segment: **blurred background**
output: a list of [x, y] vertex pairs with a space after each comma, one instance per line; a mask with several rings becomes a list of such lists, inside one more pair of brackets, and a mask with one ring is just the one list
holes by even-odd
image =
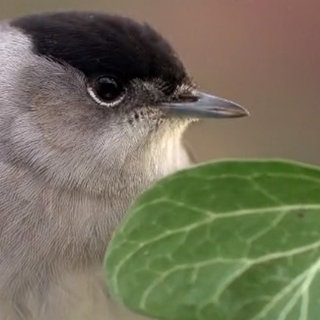
[[174, 0], [151, 1], [147, 0], [93, 0], [89, 1], [69, 0], [30, 0], [26, 1], [14, 0], [0, 0], [0, 18], [7, 18], [42, 11], [73, 9], [103, 11], [132, 17], [140, 21], [147, 21], [168, 39], [177, 51], [201, 89], [236, 101], [249, 109], [252, 117], [246, 119], [205, 121], [195, 125], [187, 132], [186, 138], [198, 161], [228, 157], [250, 157], [287, 158], [320, 165], [320, 2], [316, 0]]

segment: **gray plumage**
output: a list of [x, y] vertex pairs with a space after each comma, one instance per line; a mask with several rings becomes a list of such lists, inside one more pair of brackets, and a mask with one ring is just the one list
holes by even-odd
[[188, 159], [179, 139], [186, 125], [186, 121], [171, 123], [157, 131], [150, 131], [152, 123], [133, 126], [126, 124], [109, 123], [102, 126], [94, 116], [86, 114], [86, 108], [94, 103], [88, 96], [82, 74], [72, 68], [32, 54], [30, 40], [18, 30], [3, 22], [0, 31], [0, 252], [0, 320], [33, 319], [78, 319], [107, 319], [106, 293], [101, 272], [101, 263], [110, 235], [136, 196], [153, 182], [166, 175], [188, 164]]

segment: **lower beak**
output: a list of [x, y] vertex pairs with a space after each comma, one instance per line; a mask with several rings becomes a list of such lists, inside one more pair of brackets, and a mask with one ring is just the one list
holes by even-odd
[[231, 101], [218, 97], [204, 93], [200, 92], [193, 97], [189, 97], [193, 100], [191, 101], [187, 101], [163, 103], [161, 107], [167, 110], [167, 112], [173, 115], [180, 117], [209, 118], [234, 118], [248, 116], [249, 112], [241, 106]]

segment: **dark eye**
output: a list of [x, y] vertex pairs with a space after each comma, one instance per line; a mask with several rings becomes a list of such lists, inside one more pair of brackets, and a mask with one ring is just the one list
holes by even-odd
[[88, 89], [89, 93], [95, 101], [99, 103], [104, 105], [111, 106], [115, 105], [121, 101], [124, 95], [124, 89], [120, 82], [115, 80], [114, 78], [106, 77], [99, 77], [92, 82]]

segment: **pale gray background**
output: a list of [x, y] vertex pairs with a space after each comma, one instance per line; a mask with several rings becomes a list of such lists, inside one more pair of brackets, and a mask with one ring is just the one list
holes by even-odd
[[251, 117], [247, 119], [215, 121], [206, 121], [194, 126], [188, 131], [187, 138], [199, 160], [227, 157], [280, 157], [320, 164], [320, 144], [319, 133], [320, 111], [320, 2], [316, 0], [188, 0], [181, 1], [175, 0], [152, 1], [148, 0], [95, 0], [87, 1], [65, 0], [48, 1], [38, 0], [21, 1], [17, 0], [6, 1], [0, 0], [0, 19], [41, 11], [71, 9], [87, 9], [117, 13], [151, 23], [165, 36], [169, 39], [202, 89], [234, 100], [247, 107], [251, 113]]

